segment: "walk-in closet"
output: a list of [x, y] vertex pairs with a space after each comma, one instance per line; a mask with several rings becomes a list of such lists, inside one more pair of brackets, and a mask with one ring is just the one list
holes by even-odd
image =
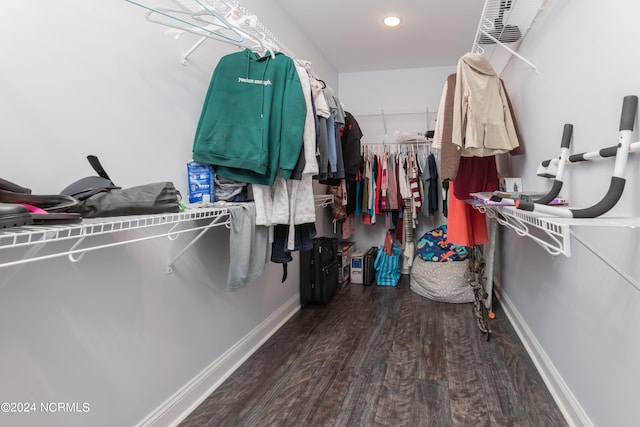
[[13, 426], [551, 426], [636, 427], [640, 347], [640, 204], [639, 59], [635, 54], [640, 3], [625, 1], [504, 0], [303, 2], [292, 0], [124, 0], [76, 1], [15, 1], [3, 3], [0, 33], [0, 141], [0, 425]]

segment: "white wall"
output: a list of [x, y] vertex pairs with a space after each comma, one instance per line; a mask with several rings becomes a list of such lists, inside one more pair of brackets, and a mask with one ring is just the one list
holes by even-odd
[[[637, 415], [640, 344], [638, 329], [640, 325], [640, 292], [575, 239], [571, 239], [572, 257], [551, 256], [527, 239], [502, 230], [502, 291], [513, 304], [519, 317], [531, 334], [532, 342], [551, 365], [559, 388], [566, 387], [576, 400], [578, 425], [592, 423], [597, 426], [637, 426]], [[539, 161], [556, 156], [564, 123], [574, 124], [572, 153], [590, 151], [616, 144], [623, 96], [640, 94], [640, 58], [634, 53], [640, 33], [636, 18], [640, 15], [640, 3], [620, 0], [611, 1], [605, 5], [594, 0], [568, 2], [551, 0], [518, 51], [538, 67], [538, 73], [514, 58], [502, 75], [521, 123], [527, 155], [511, 159], [514, 175], [522, 175], [526, 189], [549, 189], [551, 182], [535, 176]], [[640, 231], [636, 228], [573, 226], [572, 230], [630, 275], [636, 282], [640, 280], [638, 257]], [[569, 166], [563, 195], [576, 207], [587, 207], [598, 201], [605, 194], [613, 168], [613, 159], [596, 163]], [[630, 154], [628, 163], [627, 183], [622, 198], [609, 215], [640, 217], [640, 154]], [[638, 141], [638, 125], [637, 118], [632, 140]]]
[[[175, 274], [165, 275], [165, 263], [190, 240], [184, 235], [175, 242], [160, 239], [87, 253], [79, 264], [60, 258], [0, 270], [0, 400], [4, 402], [88, 402], [89, 412], [48, 414], [0, 414], [0, 424], [22, 426], [124, 426], [159, 417], [161, 425], [183, 414], [283, 321], [298, 308], [298, 257], [289, 265], [289, 279], [281, 284], [282, 266], [269, 263], [265, 275], [237, 292], [226, 291], [229, 231], [223, 227], [211, 230], [177, 262]], [[158, 181], [172, 181], [185, 194], [185, 162], [190, 158], [193, 135], [213, 69], [221, 56], [238, 48], [209, 40], [193, 54], [185, 67], [179, 60], [198, 38], [188, 33], [177, 40], [164, 34], [165, 28], [145, 21], [143, 9], [124, 1], [35, 0], [27, 2], [4, 2], [1, 8], [5, 23], [0, 27], [0, 50], [4, 57], [0, 73], [0, 176], [28, 187], [38, 194], [56, 193], [76, 179], [94, 174], [85, 158], [88, 153], [97, 155], [115, 182], [124, 187]], [[275, 1], [243, 1], [244, 5], [298, 55], [312, 61], [315, 72], [337, 88], [337, 74], [292, 24]], [[21, 251], [2, 249], [1, 258], [21, 256]], [[99, 243], [110, 244], [122, 238], [117, 235], [99, 238]], [[152, 231], [127, 232], [125, 238], [143, 237]]]

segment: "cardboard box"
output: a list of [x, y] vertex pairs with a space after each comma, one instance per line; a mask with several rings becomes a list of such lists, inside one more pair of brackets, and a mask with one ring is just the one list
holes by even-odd
[[351, 283], [356, 284], [364, 284], [364, 257], [367, 251], [368, 250], [356, 250], [353, 254], [351, 258]]
[[507, 192], [514, 192], [519, 193], [523, 192], [522, 178], [516, 177], [504, 177], [499, 179], [499, 185], [500, 191]]
[[350, 263], [351, 257], [355, 249], [355, 244], [352, 242], [340, 242], [338, 246], [337, 259], [338, 257], [338, 280], [339, 288], [341, 289], [349, 283], [350, 275]]

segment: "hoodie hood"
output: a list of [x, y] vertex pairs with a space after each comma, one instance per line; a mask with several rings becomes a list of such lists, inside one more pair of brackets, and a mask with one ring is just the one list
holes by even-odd
[[493, 68], [488, 60], [482, 55], [477, 53], [469, 52], [464, 55], [459, 61], [465, 64], [477, 73], [489, 76], [496, 76], [497, 74]]

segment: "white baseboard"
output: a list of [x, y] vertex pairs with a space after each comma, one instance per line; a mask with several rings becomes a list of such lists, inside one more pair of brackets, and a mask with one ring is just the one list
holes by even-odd
[[155, 410], [137, 424], [137, 427], [176, 426], [183, 420], [217, 388], [270, 337], [292, 316], [300, 310], [299, 294], [296, 294], [249, 333], [240, 340], [162, 404]]
[[593, 427], [594, 425], [559, 373], [530, 329], [524, 319], [520, 314], [513, 303], [508, 296], [500, 291], [501, 287], [498, 282], [494, 290], [506, 315], [523, 344], [559, 408], [570, 426], [581, 427]]

